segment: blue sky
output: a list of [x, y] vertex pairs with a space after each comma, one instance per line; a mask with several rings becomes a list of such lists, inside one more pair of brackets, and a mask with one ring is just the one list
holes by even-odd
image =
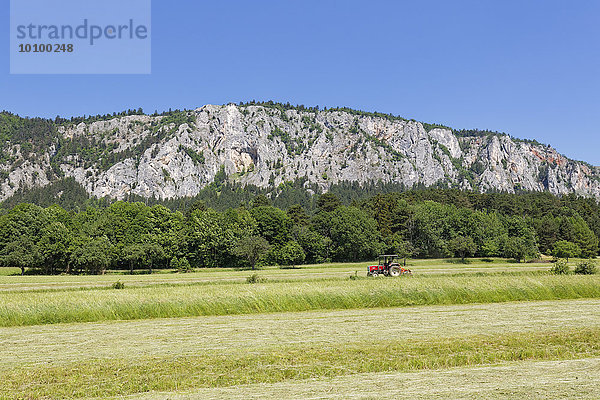
[[[152, 0], [152, 75], [9, 75], [9, 29], [3, 29], [0, 38], [4, 50], [0, 52], [0, 108], [23, 115], [47, 117], [105, 113], [141, 107], [147, 112], [251, 100], [274, 100], [308, 105], [339, 106], [390, 113], [427, 122], [438, 122], [457, 128], [476, 128], [496, 130], [550, 144], [569, 157], [600, 165], [600, 112], [600, 1], [572, 1], [464, 1], [322, 0], [318, 1], [230, 0]], [[9, 0], [0, 0], [0, 20], [3, 27], [9, 25]]]

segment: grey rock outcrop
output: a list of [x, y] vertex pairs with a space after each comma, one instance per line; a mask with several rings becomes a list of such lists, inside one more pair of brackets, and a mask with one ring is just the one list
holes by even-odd
[[[286, 110], [262, 106], [209, 105], [187, 112], [187, 123], [172, 122], [165, 116], [127, 116], [89, 123], [67, 124], [59, 127], [56, 145], [27, 158], [22, 155], [18, 143], [7, 147], [10, 162], [0, 163], [0, 200], [6, 199], [19, 189], [44, 186], [64, 176], [75, 178], [91, 196], [124, 199], [130, 194], [167, 199], [194, 195], [213, 181], [222, 168], [230, 182], [266, 187], [301, 178], [326, 190], [331, 185], [342, 181], [373, 182], [391, 182], [407, 185], [436, 185], [484, 191], [546, 191], [556, 194], [575, 193], [600, 199], [600, 169], [585, 163], [571, 160], [557, 153], [553, 148], [535, 143], [515, 140], [505, 135], [456, 136], [452, 130], [437, 127], [428, 131], [422, 123], [377, 115], [336, 110], [318, 111]], [[57, 150], [63, 142], [82, 142], [104, 149], [96, 152], [96, 158], [83, 153], [63, 154]], [[59, 165], [60, 174], [53, 170]]]

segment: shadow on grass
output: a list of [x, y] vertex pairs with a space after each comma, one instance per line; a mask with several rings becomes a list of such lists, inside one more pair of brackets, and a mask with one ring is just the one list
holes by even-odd
[[471, 264], [471, 260], [469, 259], [463, 259], [457, 258], [459, 259], [452, 258], [454, 259], [447, 259], [443, 260], [447, 263], [456, 264]]

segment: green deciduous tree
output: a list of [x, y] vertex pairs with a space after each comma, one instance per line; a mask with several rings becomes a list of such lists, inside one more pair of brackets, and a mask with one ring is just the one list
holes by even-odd
[[503, 257], [512, 258], [519, 261], [524, 260], [529, 257], [532, 258], [538, 256], [539, 252], [536, 241], [534, 231], [524, 218], [516, 216], [506, 218], [505, 223], [507, 232], [507, 236], [503, 238]]
[[72, 238], [70, 230], [61, 222], [52, 222], [42, 230], [42, 235], [38, 243], [38, 246], [42, 260], [42, 268], [46, 274], [53, 274], [59, 272], [69, 272], [69, 268], [70, 250]]
[[255, 269], [258, 261], [270, 251], [271, 246], [266, 239], [259, 236], [248, 236], [239, 240], [237, 244], [233, 249], [234, 254], [246, 260], [251, 269]]
[[332, 255], [333, 259], [340, 261], [357, 261], [373, 259], [381, 251], [383, 247], [380, 234], [377, 230], [377, 225], [374, 219], [366, 212], [358, 208], [341, 206], [331, 213], [331, 217], [328, 221], [333, 250]]
[[424, 257], [446, 257], [450, 255], [447, 245], [448, 240], [450, 240], [454, 232], [451, 223], [453, 214], [457, 210], [452, 206], [447, 206], [429, 201], [414, 206], [414, 212], [409, 223], [410, 227], [408, 234], [411, 242], [418, 251], [418, 255]]
[[526, 238], [520, 237], [510, 237], [506, 239], [504, 245], [504, 249], [503, 253], [506, 258], [510, 258], [514, 259], [518, 261], [523, 260], [525, 261], [527, 257], [535, 257], [538, 253], [537, 248], [534, 243], [533, 243]]
[[277, 208], [269, 206], [260, 206], [251, 209], [250, 213], [255, 220], [257, 225], [257, 233], [268, 241], [272, 245], [282, 245], [291, 239], [292, 220], [285, 212]]
[[10, 242], [5, 248], [2, 256], [0, 256], [0, 263], [5, 266], [10, 267], [16, 267], [21, 269], [21, 275], [24, 275], [26, 268], [35, 268], [39, 266], [41, 261], [38, 248], [26, 235], [21, 235], [15, 240]]
[[325, 262], [330, 259], [330, 250], [332, 243], [331, 239], [323, 236], [317, 232], [308, 228], [300, 229], [297, 240], [305, 252], [307, 263], [320, 263]]
[[554, 257], [561, 258], [565, 258], [567, 262], [569, 258], [581, 256], [581, 250], [577, 244], [565, 240], [561, 240], [554, 243], [552, 254]]
[[127, 245], [122, 251], [122, 254], [127, 261], [129, 265], [130, 270], [130, 274], [133, 274], [135, 269], [139, 269], [144, 265], [148, 264], [147, 254], [145, 250], [143, 245], [139, 243]]
[[278, 265], [283, 266], [290, 266], [294, 267], [299, 264], [303, 263], [305, 259], [305, 254], [301, 246], [295, 241], [290, 241], [278, 248], [273, 250], [273, 256], [274, 260]]
[[186, 242], [187, 246], [187, 255], [192, 266], [197, 267], [236, 267], [241, 266], [239, 257], [235, 255], [233, 249], [242, 238], [257, 234], [257, 223], [248, 211], [231, 209], [224, 213], [219, 213], [210, 209], [204, 212], [195, 211], [187, 222]]
[[450, 251], [454, 253], [454, 255], [461, 258], [464, 263], [464, 261], [466, 256], [471, 256], [477, 252], [477, 246], [471, 237], [467, 236], [458, 236], [450, 240], [448, 244]]
[[73, 264], [77, 270], [92, 274], [104, 274], [113, 261], [114, 248], [106, 236], [97, 238], [82, 237], [75, 239], [71, 249], [71, 259]]

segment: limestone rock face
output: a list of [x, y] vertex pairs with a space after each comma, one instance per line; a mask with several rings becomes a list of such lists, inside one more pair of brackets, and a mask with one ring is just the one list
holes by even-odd
[[[5, 155], [0, 162], [0, 201], [8, 198], [18, 190], [44, 186], [63, 177], [73, 177], [91, 196], [124, 199], [131, 194], [164, 199], [193, 196], [214, 180], [222, 169], [230, 182], [273, 188], [284, 182], [302, 178], [324, 190], [341, 181], [402, 183], [408, 187], [419, 184], [426, 186], [436, 185], [484, 191], [546, 191], [556, 194], [575, 193], [600, 199], [600, 169], [581, 162], [573, 161], [557, 153], [553, 148], [535, 143], [515, 140], [506, 135], [490, 134], [458, 137], [450, 129], [438, 128], [427, 130], [422, 123], [380, 115], [336, 110], [315, 111], [257, 106], [208, 106], [181, 113], [183, 120], [161, 116], [127, 116], [89, 123], [67, 124], [58, 127], [55, 144], [33, 155], [24, 156], [20, 144], [14, 143], [4, 148]], [[63, 148], [70, 144], [75, 150], [68, 152]]]

